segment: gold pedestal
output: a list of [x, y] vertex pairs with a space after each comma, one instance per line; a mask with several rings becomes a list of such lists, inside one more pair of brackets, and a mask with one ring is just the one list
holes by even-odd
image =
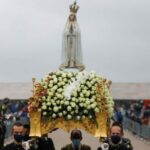
[[96, 117], [97, 117], [97, 124], [96, 122], [92, 122], [91, 120], [87, 118], [81, 121], [69, 120], [64, 120], [63, 118], [47, 120], [45, 118], [45, 120], [41, 118], [41, 112], [33, 111], [35, 112], [30, 112], [30, 123], [31, 125], [30, 136], [36, 136], [40, 137], [42, 135], [50, 132], [56, 128], [60, 128], [67, 132], [69, 132], [74, 129], [83, 129], [96, 137], [107, 137], [108, 133], [108, 127], [107, 114], [105, 113], [98, 113]]

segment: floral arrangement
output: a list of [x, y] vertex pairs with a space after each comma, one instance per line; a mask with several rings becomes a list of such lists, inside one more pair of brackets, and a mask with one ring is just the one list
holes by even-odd
[[67, 71], [66, 72], [62, 71], [55, 71], [57, 72], [52, 72], [45, 76], [41, 81], [42, 82], [35, 83], [35, 80], [33, 80], [34, 84], [33, 96], [29, 100], [29, 111], [40, 111], [42, 115], [43, 118], [53, 119], [62, 118], [69, 120], [73, 119], [74, 120], [82, 120], [86, 118], [88, 118], [91, 120], [96, 120], [96, 114], [99, 113], [103, 112], [104, 110], [108, 112], [108, 116], [111, 116], [113, 112], [113, 106], [114, 104], [111, 96], [109, 91], [109, 87], [110, 82], [103, 78], [99, 76], [94, 72], [84, 72], [86, 71], [81, 72]]

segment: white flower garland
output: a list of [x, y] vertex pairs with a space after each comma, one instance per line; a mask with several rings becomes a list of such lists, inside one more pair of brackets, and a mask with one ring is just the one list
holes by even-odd
[[[45, 76], [40, 83], [42, 86], [47, 92], [43, 97], [42, 95], [42, 102], [41, 107], [37, 108], [39, 109], [37, 110], [42, 112], [42, 116], [54, 119], [57, 118], [64, 118], [70, 120], [70, 119], [81, 120], [87, 117], [87, 118], [92, 119], [94, 120], [96, 116], [95, 114], [99, 112], [101, 108], [100, 107], [99, 103], [96, 96], [96, 90], [98, 83], [102, 82], [103, 78], [99, 76], [97, 76], [95, 72], [67, 72], [57, 71], [49, 74]], [[113, 101], [108, 88], [105, 89], [106, 97], [106, 107], [110, 115], [113, 111], [112, 106], [113, 108]]]

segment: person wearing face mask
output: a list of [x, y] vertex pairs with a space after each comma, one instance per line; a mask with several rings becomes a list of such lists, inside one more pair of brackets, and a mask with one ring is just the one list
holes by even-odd
[[16, 122], [13, 126], [12, 132], [14, 139], [15, 140], [11, 143], [7, 145], [3, 148], [1, 149], [4, 150], [24, 150], [23, 146], [22, 148], [23, 134], [23, 130], [24, 128], [22, 123], [18, 122]]
[[81, 144], [82, 136], [82, 134], [80, 130], [74, 129], [76, 130], [72, 130], [70, 140], [71, 138], [72, 143], [65, 146], [66, 147], [61, 148], [61, 150], [91, 150], [90, 146], [83, 144]]
[[103, 144], [96, 150], [133, 150], [133, 148], [130, 140], [126, 138], [123, 137], [123, 129], [122, 125], [118, 122], [114, 122], [111, 127], [110, 130], [110, 137], [106, 138], [103, 142]]

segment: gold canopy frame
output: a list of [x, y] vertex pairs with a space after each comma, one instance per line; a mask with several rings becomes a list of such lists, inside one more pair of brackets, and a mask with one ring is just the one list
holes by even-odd
[[39, 137], [54, 130], [55, 128], [59, 128], [65, 130], [63, 131], [69, 132], [74, 129], [83, 129], [96, 137], [107, 137], [108, 135], [109, 120], [108, 119], [107, 113], [97, 113], [96, 115], [98, 124], [95, 123], [88, 119], [87, 118], [81, 121], [69, 120], [65, 120], [62, 118], [57, 119], [53, 120], [47, 120], [41, 119], [41, 113], [37, 111], [32, 111], [34, 112], [30, 112], [30, 123], [31, 127], [30, 134], [31, 137]]

